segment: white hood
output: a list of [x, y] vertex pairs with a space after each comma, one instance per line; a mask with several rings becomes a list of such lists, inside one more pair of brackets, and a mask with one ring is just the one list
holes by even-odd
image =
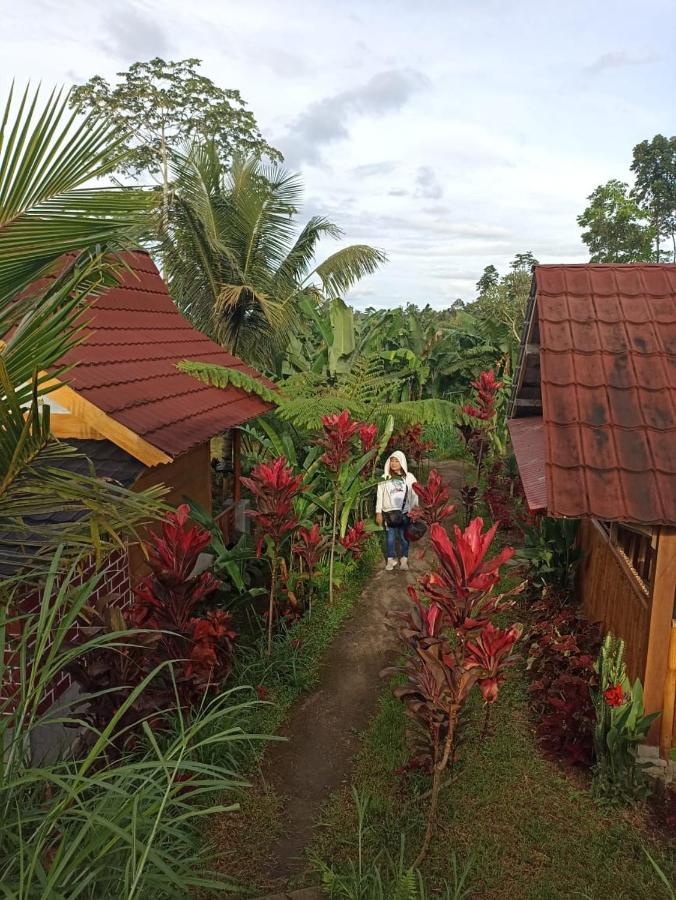
[[392, 457], [396, 458], [399, 462], [403, 470], [405, 476], [408, 475], [407, 459], [404, 453], [400, 451], [395, 451], [389, 455], [385, 463], [384, 470], [384, 477], [387, 478], [391, 477], [390, 472], [390, 461]]

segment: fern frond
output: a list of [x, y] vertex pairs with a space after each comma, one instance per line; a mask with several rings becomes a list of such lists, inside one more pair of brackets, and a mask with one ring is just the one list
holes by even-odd
[[214, 364], [184, 360], [176, 364], [179, 370], [210, 386], [221, 388], [232, 386], [259, 397], [264, 401], [277, 406], [281, 399], [281, 395], [274, 391], [252, 376], [240, 370]]
[[405, 401], [395, 403], [385, 404], [377, 411], [382, 415], [392, 415], [395, 421], [395, 427], [418, 423], [422, 424], [455, 425], [458, 417], [456, 404], [450, 401], [433, 398], [421, 400]]

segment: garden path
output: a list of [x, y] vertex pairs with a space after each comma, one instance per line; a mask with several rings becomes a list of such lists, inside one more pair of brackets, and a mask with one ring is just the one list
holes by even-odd
[[[295, 707], [280, 732], [288, 741], [271, 745], [266, 755], [264, 770], [266, 780], [282, 801], [283, 836], [272, 849], [269, 880], [282, 884], [302, 870], [306, 862], [302, 852], [310, 844], [323, 805], [333, 791], [349, 780], [354, 758], [360, 746], [360, 734], [374, 715], [382, 688], [379, 671], [392, 662], [396, 647], [395, 636], [388, 626], [386, 613], [404, 605], [406, 584], [414, 583], [423, 566], [412, 549], [409, 572], [378, 570], [368, 582], [349, 620], [327, 653], [319, 687]], [[463, 463], [458, 461], [431, 463], [442, 475], [456, 496], [463, 481]]]

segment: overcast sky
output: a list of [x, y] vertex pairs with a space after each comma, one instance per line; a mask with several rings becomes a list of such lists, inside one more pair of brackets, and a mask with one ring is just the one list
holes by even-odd
[[264, 136], [284, 153], [288, 166], [302, 172], [306, 186], [305, 215], [324, 213], [344, 229], [345, 243], [368, 242], [385, 250], [391, 259], [381, 272], [363, 281], [348, 298], [358, 306], [391, 306], [410, 301], [444, 307], [458, 297], [471, 300], [482, 269], [491, 262], [503, 270], [514, 253], [530, 250], [543, 262], [586, 260], [576, 220], [594, 186], [612, 177], [627, 179], [633, 144], [658, 132], [674, 134], [676, 0], [317, 0], [105, 0], [0, 0], [2, 17], [0, 86], [4, 97], [9, 79], [41, 81], [45, 86], [83, 81], [96, 73], [109, 78], [133, 62], [158, 55], [170, 60], [194, 56], [203, 60], [203, 72], [221, 86], [239, 89], [255, 114]]

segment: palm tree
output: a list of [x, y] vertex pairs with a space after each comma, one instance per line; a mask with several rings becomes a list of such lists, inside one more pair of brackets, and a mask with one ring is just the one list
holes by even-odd
[[353, 245], [342, 249], [315, 265], [315, 253], [322, 237], [339, 238], [342, 231], [324, 217], [312, 217], [298, 233], [297, 216], [303, 186], [299, 177], [275, 165], [266, 165], [256, 158], [237, 158], [230, 169], [225, 169], [213, 144], [195, 144], [185, 155], [177, 156], [173, 162], [174, 192], [171, 205], [169, 231], [164, 242], [163, 257], [171, 292], [180, 308], [199, 328], [248, 361], [273, 368], [299, 315], [300, 297], [327, 298], [339, 296], [385, 261], [385, 254], [367, 245]]
[[[97, 291], [114, 280], [114, 267], [105, 254], [135, 245], [147, 225], [153, 198], [145, 191], [87, 187], [93, 178], [103, 177], [117, 165], [125, 137], [118, 129], [91, 116], [81, 121], [67, 111], [68, 96], [53, 93], [41, 107], [38, 93], [26, 90], [16, 106], [11, 92], [0, 114], [0, 339], [0, 474], [0, 560], [12, 569], [30, 562], [33, 572], [45, 572], [52, 548], [66, 541], [78, 553], [93, 547], [98, 551], [119, 541], [119, 531], [132, 527], [154, 509], [156, 493], [134, 494], [95, 478], [64, 471], [60, 461], [76, 452], [67, 444], [52, 437], [49, 428], [49, 407], [41, 403], [52, 378], [64, 374], [58, 360], [80, 340], [78, 324], [81, 314]], [[72, 522], [36, 527], [35, 520], [49, 521], [49, 513], [59, 510], [73, 512]]]

